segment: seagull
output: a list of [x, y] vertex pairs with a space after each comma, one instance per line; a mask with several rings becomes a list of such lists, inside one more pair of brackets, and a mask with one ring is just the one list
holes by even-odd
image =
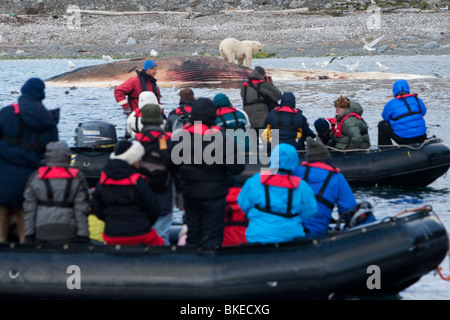
[[306, 66], [304, 62], [303, 61], [301, 65], [302, 69], [306, 69]]
[[75, 64], [71, 61], [68, 62], [68, 66], [70, 69], [74, 69], [75, 68]]
[[112, 60], [111, 56], [107, 55], [104, 55], [102, 56], [103, 60], [108, 61]]
[[378, 62], [375, 62], [378, 66], [382, 72], [387, 70], [390, 69], [386, 66], [377, 61]]
[[316, 62], [315, 65], [322, 67], [320, 68], [325, 68], [330, 62], [331, 61], [327, 61], [323, 62]]
[[214, 31], [218, 31], [219, 30], [217, 26], [215, 25], [214, 24], [213, 29]]
[[359, 65], [359, 61], [358, 61], [352, 65], [343, 65], [345, 68], [351, 72], [354, 72]]
[[156, 50], [152, 49], [150, 52], [150, 56], [155, 57], [159, 54], [158, 53]]
[[369, 51], [373, 51], [377, 49], [373, 48], [373, 46], [375, 46], [384, 36], [384, 35], [376, 39], [369, 43], [363, 38], [362, 39], [365, 45], [364, 45], [363, 49]]

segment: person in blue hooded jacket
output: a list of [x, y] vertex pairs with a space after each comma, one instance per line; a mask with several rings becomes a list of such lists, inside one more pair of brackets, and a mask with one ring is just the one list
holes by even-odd
[[[330, 154], [326, 146], [320, 142], [308, 137], [307, 140], [307, 146], [306, 161], [293, 170], [293, 174], [300, 177], [307, 182], [314, 192], [317, 202], [317, 213], [310, 219], [304, 221], [303, 225], [307, 230], [309, 235], [323, 234], [327, 232], [329, 225], [332, 220], [332, 212], [336, 204], [337, 206], [339, 215], [354, 209], [357, 204], [352, 190], [342, 173], [338, 169], [331, 165], [330, 158]], [[364, 222], [370, 222], [374, 220], [372, 215]]]
[[281, 98], [280, 105], [274, 108], [267, 117], [264, 124], [268, 137], [272, 137], [272, 130], [277, 129], [279, 136], [279, 143], [287, 143], [294, 146], [298, 150], [305, 150], [304, 140], [309, 136], [314, 138], [315, 134], [310, 128], [306, 118], [300, 109], [296, 108], [296, 102], [294, 94], [291, 92], [284, 92]]
[[393, 91], [394, 99], [390, 100], [384, 107], [382, 114], [383, 120], [378, 123], [378, 145], [392, 145], [392, 140], [399, 144], [409, 144], [424, 141], [427, 137], [426, 131], [427, 129], [424, 117], [427, 110], [425, 105], [421, 99], [415, 94], [411, 94], [408, 82], [405, 80], [397, 80], [393, 85]]
[[306, 235], [302, 224], [316, 213], [317, 206], [313, 191], [306, 181], [291, 173], [298, 166], [299, 160], [297, 150], [289, 144], [282, 143], [276, 146], [271, 154], [270, 171], [264, 171], [257, 173], [246, 181], [238, 197], [238, 204], [249, 220], [246, 232], [246, 238], [249, 243], [275, 243], [289, 241]]
[[29, 176], [42, 165], [41, 161], [45, 158], [45, 146], [52, 141], [59, 141], [57, 126], [59, 120], [59, 109], [49, 110], [41, 103], [45, 96], [45, 84], [40, 78], [29, 78], [22, 87], [18, 102], [5, 107], [0, 110], [0, 243], [8, 239], [8, 232], [12, 216], [16, 213], [17, 223], [17, 229], [20, 243], [25, 241], [24, 216], [22, 206], [24, 199], [23, 195]]

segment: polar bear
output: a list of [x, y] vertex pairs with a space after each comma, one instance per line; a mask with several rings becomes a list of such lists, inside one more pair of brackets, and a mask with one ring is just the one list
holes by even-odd
[[262, 44], [258, 41], [254, 41], [246, 40], [240, 41], [234, 38], [226, 38], [221, 42], [219, 48], [222, 59], [234, 64], [236, 59], [239, 65], [243, 66], [244, 60], [245, 58], [246, 66], [251, 69], [252, 57], [253, 52], [259, 52], [262, 48]]

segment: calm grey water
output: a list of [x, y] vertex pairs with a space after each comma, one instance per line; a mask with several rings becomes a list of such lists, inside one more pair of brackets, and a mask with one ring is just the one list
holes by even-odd
[[[364, 57], [351, 57], [334, 61], [326, 68], [332, 70], [346, 71], [344, 64], [350, 65], [360, 61], [357, 71], [378, 71], [376, 60], [389, 67], [388, 72], [417, 74], [435, 76], [431, 79], [418, 79], [409, 81], [412, 92], [417, 92], [428, 108], [426, 118], [429, 136], [434, 135], [441, 138], [450, 146], [450, 123], [447, 118], [450, 111], [450, 81], [450, 56], [370, 56]], [[296, 96], [297, 104], [303, 111], [311, 126], [316, 118], [324, 116], [329, 117], [334, 115], [333, 101], [342, 93], [353, 94], [352, 99], [361, 103], [364, 109], [364, 117], [370, 126], [369, 131], [372, 144], [376, 144], [377, 134], [376, 127], [384, 104], [391, 99], [393, 80], [342, 80], [334, 81], [319, 80], [313, 81], [279, 82], [274, 83], [283, 91], [292, 91]], [[114, 99], [113, 90], [106, 88], [79, 88], [65, 93], [65, 88], [57, 88], [47, 87], [44, 103], [49, 109], [61, 107], [61, 119], [59, 124], [60, 138], [72, 146], [74, 141], [74, 131], [80, 121], [103, 120], [113, 123], [116, 127], [118, 136], [123, 136], [125, 128], [125, 117]], [[370, 201], [374, 206], [377, 217], [391, 216], [406, 209], [414, 208], [430, 204], [450, 231], [450, 178], [445, 175], [426, 188], [405, 189], [381, 188], [354, 188], [357, 201]], [[43, 79], [68, 71], [68, 60], [0, 60], [0, 106], [5, 106], [19, 97], [11, 92], [20, 89], [21, 85], [30, 77], [39, 77]], [[450, 300], [450, 282], [445, 282], [432, 271], [399, 295], [406, 300]], [[318, 68], [314, 63], [326, 61], [330, 58], [255, 59], [253, 64], [269, 68], [285, 68], [300, 69], [303, 62], [309, 68]], [[238, 106], [242, 105], [239, 89], [205, 88], [194, 88], [196, 97], [210, 97], [221, 92], [227, 94], [234, 105]], [[166, 113], [178, 105], [177, 89], [162, 88], [162, 99]], [[102, 60], [73, 60], [77, 67], [106, 63]], [[441, 264], [446, 274], [450, 273], [448, 256]]]

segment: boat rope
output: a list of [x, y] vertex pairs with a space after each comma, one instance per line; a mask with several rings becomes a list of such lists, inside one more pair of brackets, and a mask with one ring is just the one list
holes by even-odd
[[352, 152], [362, 152], [360, 151], [368, 152], [378, 150], [371, 147], [378, 148], [385, 148], [383, 149], [392, 148], [397, 148], [395, 149], [402, 148], [408, 148], [414, 150], [420, 150], [421, 148], [432, 140], [436, 139], [434, 136], [423, 141], [420, 145], [416, 147], [411, 145], [404, 144], [400, 145], [383, 145], [369, 146], [369, 148], [362, 149], [350, 149], [346, 150], [338, 149], [335, 148], [330, 146], [325, 146], [329, 149], [333, 151], [345, 153]]
[[[440, 223], [442, 223], [441, 219], [439, 217], [435, 211], [433, 210], [431, 206], [427, 205], [426, 206], [420, 207], [418, 208], [405, 210], [395, 215], [396, 216], [398, 216], [407, 213], [421, 211], [425, 210], [426, 211], [433, 213], [433, 214]], [[440, 278], [446, 281], [450, 281], [450, 275], [446, 276], [442, 273], [442, 267], [438, 266], [437, 269], [437, 273], [439, 274]], [[449, 261], [449, 271], [450, 269], [450, 239], [449, 241], [449, 245], [448, 249], [447, 254]]]

